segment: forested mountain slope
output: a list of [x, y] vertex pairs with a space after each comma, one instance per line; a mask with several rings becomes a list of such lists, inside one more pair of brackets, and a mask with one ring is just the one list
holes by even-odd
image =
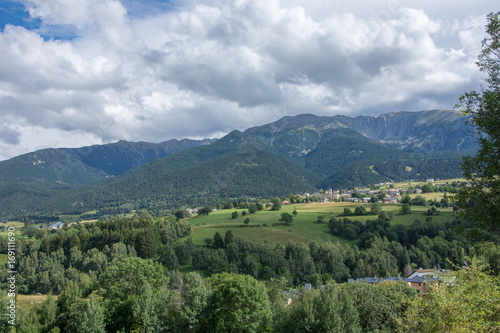
[[243, 133], [235, 130], [219, 140], [171, 140], [160, 144], [120, 142], [90, 147], [42, 150], [0, 162], [0, 201], [6, 214], [26, 212], [84, 210], [138, 201], [161, 201], [161, 205], [172, 209], [179, 206], [203, 203], [208, 198], [264, 197], [323, 188], [344, 188], [381, 182], [431, 178], [452, 178], [461, 176], [460, 162], [462, 155], [472, 152], [477, 146], [473, 139], [465, 134], [469, 130], [458, 111], [394, 112], [376, 117], [361, 116], [353, 118], [344, 116], [323, 117], [307, 114], [284, 118], [269, 124], [248, 129]]

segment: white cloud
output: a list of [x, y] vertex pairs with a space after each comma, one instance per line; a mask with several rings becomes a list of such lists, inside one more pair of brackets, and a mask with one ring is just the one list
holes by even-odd
[[[283, 116], [302, 113], [333, 114], [377, 114], [399, 109], [414, 110], [434, 108], [452, 108], [461, 93], [476, 88], [480, 77], [474, 64], [483, 34], [486, 9], [467, 16], [449, 1], [445, 7], [404, 1], [390, 1], [382, 6], [372, 2], [282, 0], [186, 1], [182, 7], [133, 16], [119, 0], [24, 0], [32, 17], [42, 19], [42, 29], [32, 31], [16, 26], [7, 26], [0, 34], [0, 48], [3, 52], [0, 64], [0, 120], [9, 126], [0, 128], [0, 160], [39, 146], [79, 145], [123, 139], [132, 140], [160, 141], [176, 137], [211, 137], [235, 129], [243, 129], [275, 120]], [[75, 38], [63, 40], [46, 38], [52, 28], [70, 28]], [[39, 134], [29, 136], [24, 132], [36, 127]], [[28, 144], [32, 138], [37, 144]]]

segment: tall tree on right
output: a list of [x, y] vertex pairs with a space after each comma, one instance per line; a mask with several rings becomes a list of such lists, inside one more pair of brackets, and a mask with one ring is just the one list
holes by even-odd
[[469, 124], [473, 126], [479, 141], [479, 150], [475, 156], [465, 158], [462, 164], [462, 169], [468, 184], [464, 184], [458, 193], [458, 199], [462, 204], [465, 215], [479, 227], [496, 234], [500, 235], [500, 103], [500, 12], [488, 14], [486, 28], [487, 36], [482, 42], [482, 51], [479, 55], [476, 64], [482, 73], [486, 73], [485, 84], [480, 91], [474, 91], [466, 93], [460, 97], [460, 103], [457, 105], [466, 116]]

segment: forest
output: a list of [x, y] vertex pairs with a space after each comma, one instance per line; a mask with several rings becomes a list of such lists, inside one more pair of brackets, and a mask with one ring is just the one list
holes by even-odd
[[[354, 224], [358, 241], [354, 246], [328, 242], [321, 244], [312, 240], [309, 244], [290, 242], [284, 246], [261, 242], [254, 242], [233, 236], [231, 230], [222, 235], [216, 231], [212, 241], [203, 246], [194, 246], [190, 237], [191, 225], [175, 216], [153, 217], [143, 211], [135, 217], [81, 224], [56, 230], [41, 230], [31, 225], [22, 231], [25, 238], [17, 240], [16, 282], [19, 294], [47, 294], [47, 300], [32, 310], [20, 309], [16, 318], [17, 332], [200, 332], [271, 331], [317, 332], [340, 331], [352, 332], [393, 331], [400, 327], [409, 327], [415, 324], [417, 314], [412, 313], [429, 304], [420, 304], [416, 291], [403, 282], [385, 282], [374, 287], [364, 282], [347, 282], [347, 280], [371, 276], [403, 276], [412, 264], [421, 267], [439, 267], [470, 274], [469, 270], [462, 268], [465, 262], [491, 283], [498, 283], [496, 279], [500, 270], [500, 247], [491, 241], [484, 242], [480, 230], [458, 219], [451, 223], [414, 223], [409, 226], [393, 225], [383, 219], [373, 220], [361, 226], [347, 218], [329, 220], [329, 227], [332, 233], [347, 224]], [[233, 313], [235, 299], [242, 301], [241, 313]], [[7, 253], [7, 242], [2, 242], [0, 249], [2, 253]], [[480, 267], [487, 267], [491, 275], [485, 275]], [[312, 284], [313, 290], [304, 290], [305, 283]], [[2, 281], [6, 279], [7, 272], [2, 270]], [[191, 263], [194, 271], [185, 271]], [[498, 297], [498, 291], [490, 296]], [[237, 291], [240, 295], [229, 295]]]

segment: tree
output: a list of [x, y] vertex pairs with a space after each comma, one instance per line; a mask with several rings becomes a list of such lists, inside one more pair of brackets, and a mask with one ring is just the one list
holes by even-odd
[[207, 280], [212, 288], [212, 294], [209, 299], [209, 303], [206, 321], [209, 331], [220, 332], [261, 332], [270, 330], [271, 320], [272, 315], [269, 300], [265, 286], [252, 277], [247, 275], [241, 275], [224, 273], [216, 274]]
[[[363, 332], [394, 332], [398, 331], [399, 325], [398, 319], [404, 314], [408, 306], [409, 301], [415, 298], [416, 291], [404, 282], [384, 281], [374, 286], [364, 282], [343, 283], [339, 287], [343, 294], [345, 293], [351, 296], [355, 307], [359, 313], [360, 324]], [[420, 332], [417, 330], [410, 332]]]
[[343, 214], [341, 215], [345, 216], [349, 216], [352, 215], [352, 210], [350, 208], [346, 207], [345, 209], [344, 207]]
[[99, 290], [98, 294], [103, 297], [107, 326], [109, 330], [114, 332], [123, 330], [130, 331], [138, 325], [140, 318], [134, 317], [132, 307], [136, 298], [142, 293], [142, 286], [147, 283], [155, 290], [167, 284], [168, 280], [163, 273], [163, 267], [159, 264], [136, 257], [129, 257], [120, 261], [114, 266], [109, 266], [100, 277], [98, 283]]
[[224, 237], [224, 243], [226, 247], [233, 242], [234, 242], [234, 236], [231, 230], [227, 230]]
[[485, 84], [480, 91], [472, 91], [461, 96], [458, 106], [466, 116], [469, 124], [473, 126], [479, 139], [479, 149], [475, 156], [465, 158], [462, 164], [462, 169], [467, 182], [463, 183], [457, 198], [465, 210], [464, 215], [471, 219], [476, 225], [496, 234], [500, 233], [500, 190], [500, 12], [488, 14], [486, 28], [487, 36], [482, 42], [482, 50], [478, 57], [476, 64], [482, 72], [489, 76], [485, 79]]
[[380, 220], [387, 221], [385, 220], [390, 220], [389, 216], [388, 216], [387, 212], [383, 211], [380, 211], [378, 215], [378, 219]]
[[224, 248], [224, 242], [222, 237], [220, 233], [218, 232], [217, 231], [214, 235], [213, 240], [213, 248], [217, 249], [221, 249]]
[[366, 215], [367, 213], [367, 212], [366, 208], [362, 205], [357, 205], [359, 206], [356, 206], [355, 210], [355, 214], [358, 215]]
[[189, 272], [184, 277], [183, 283], [180, 289], [180, 295], [183, 305], [179, 314], [179, 329], [176, 331], [183, 332], [198, 332], [201, 324], [203, 312], [207, 306], [210, 293], [205, 283], [199, 274], [195, 272]]
[[410, 196], [411, 195], [405, 194], [407, 195], [404, 195], [400, 201], [400, 203], [404, 204], [408, 204], [410, 205], [412, 204], [412, 200]]
[[437, 215], [439, 212], [436, 208], [435, 206], [430, 206], [432, 207], [427, 210], [427, 215]]
[[186, 216], [186, 210], [180, 209], [179, 209], [175, 212], [174, 216], [175, 216], [179, 219], [185, 218]]
[[411, 212], [411, 208], [410, 204], [406, 203], [402, 205], [401, 212], [404, 214], [410, 214]]
[[375, 203], [371, 206], [370, 211], [370, 213], [374, 215], [378, 215], [382, 210], [382, 208], [380, 204], [379, 203]]
[[244, 224], [247, 225], [250, 223], [250, 219], [248, 218], [247, 217], [244, 221]]
[[23, 222], [24, 224], [24, 228], [28, 228], [28, 226], [29, 226], [31, 222], [29, 218], [27, 217], [29, 216], [24, 216]]
[[95, 298], [86, 298], [84, 299], [77, 299], [77, 301], [71, 305], [66, 315], [65, 327], [65, 331], [69, 332], [84, 333], [106, 333], [105, 327], [104, 314], [102, 307]]
[[258, 211], [258, 209], [255, 203], [250, 203], [248, 208], [248, 212], [251, 214], [252, 214]]
[[178, 239], [174, 244], [174, 251], [180, 265], [184, 265], [188, 262], [193, 250], [194, 250], [194, 245], [191, 238], [185, 238], [183, 239]]
[[198, 211], [198, 215], [207, 215], [213, 211], [212, 207], [210, 206], [206, 206], [204, 207], [199, 210]]
[[293, 215], [290, 214], [285, 212], [281, 214], [281, 218], [278, 220], [288, 225], [292, 224], [293, 220]]
[[[12, 319], [9, 316], [10, 309], [8, 307], [11, 303], [9, 302], [9, 298], [7, 297], [7, 293], [4, 289], [0, 289], [0, 330], [3, 332], [9, 332], [9, 327], [10, 325], [8, 321]], [[15, 309], [15, 304], [14, 307]]]
[[173, 292], [169, 291], [166, 286], [162, 286], [159, 288], [152, 288], [147, 282], [141, 286], [141, 293], [132, 300], [133, 317], [137, 319], [139, 330], [135, 329], [132, 331], [144, 333], [153, 332], [172, 331], [176, 324], [174, 317], [176, 306], [173, 295]]
[[47, 298], [36, 310], [38, 314], [39, 322], [42, 326], [41, 331], [48, 332], [52, 330], [56, 326], [57, 320], [57, 302], [52, 296], [48, 296]]
[[424, 197], [420, 195], [418, 195], [413, 199], [412, 200], [412, 204], [418, 206], [425, 206], [427, 203]]
[[272, 207], [271, 208], [272, 211], [277, 211], [281, 209], [281, 205], [282, 205], [280, 198], [279, 198], [276, 197], [271, 200]]
[[236, 219], [238, 216], [239, 215], [237, 211], [235, 211], [231, 214], [231, 217], [232, 219]]
[[136, 249], [139, 256], [145, 259], [152, 258], [157, 255], [158, 249], [160, 242], [160, 235], [151, 229], [144, 229], [137, 234], [136, 241]]
[[361, 328], [359, 324], [359, 316], [351, 298], [347, 293], [341, 293], [334, 282], [329, 282], [321, 290], [301, 290], [300, 295], [293, 300], [291, 305], [287, 307], [286, 316], [281, 331], [286, 332], [361, 332]]

